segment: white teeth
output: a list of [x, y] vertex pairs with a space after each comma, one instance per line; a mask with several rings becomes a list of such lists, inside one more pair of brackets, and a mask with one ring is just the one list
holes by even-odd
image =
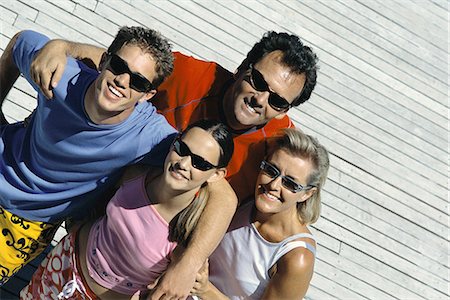
[[114, 86], [109, 85], [109, 89], [112, 93], [118, 97], [122, 97], [122, 95], [118, 90], [113, 87]]
[[183, 174], [182, 174], [179, 172], [175, 171], [175, 175], [176, 174], [180, 177], [184, 177]]
[[245, 104], [248, 110], [253, 113], [256, 113], [256, 110], [249, 105], [248, 101], [244, 101]]
[[274, 200], [278, 200], [278, 197], [275, 196], [266, 192], [265, 195], [269, 198]]
[[186, 179], [187, 181], [187, 177], [182, 174], [182, 173], [175, 169], [176, 168], [171, 167], [170, 170], [175, 177], [179, 179]]

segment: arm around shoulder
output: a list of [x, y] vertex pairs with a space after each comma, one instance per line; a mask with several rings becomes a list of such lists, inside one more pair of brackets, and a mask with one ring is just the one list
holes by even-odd
[[237, 206], [237, 198], [232, 188], [224, 178], [218, 181], [210, 184], [209, 189], [210, 194], [209, 199], [189, 242], [185, 251], [181, 254], [180, 258], [171, 262], [165, 274], [160, 281], [151, 299], [158, 299], [163, 295], [173, 295], [177, 298], [182, 297], [186, 297], [193, 286], [195, 281], [195, 277], [198, 271], [202, 266], [204, 262], [214, 250], [217, 246], [225, 233], [233, 216]]
[[47, 98], [51, 99], [53, 95], [52, 89], [56, 87], [63, 74], [67, 60], [67, 55], [82, 61], [88, 66], [94, 69], [99, 69], [100, 62], [105, 49], [91, 45], [78, 43], [60, 39], [55, 39], [47, 43], [36, 56], [32, 62], [30, 71], [32, 79], [36, 83]]
[[270, 280], [269, 284], [266, 288], [262, 299], [302, 299], [306, 293], [313, 275], [314, 267], [314, 254], [305, 248], [296, 248], [289, 252], [279, 259], [276, 265], [276, 269], [275, 273]]
[[222, 179], [209, 185], [209, 198], [204, 211], [201, 216], [198, 224], [193, 233], [193, 235], [188, 247], [199, 248], [198, 245], [201, 245], [202, 250], [198, 249], [200, 252], [195, 251], [198, 255], [202, 255], [202, 259], [199, 259], [200, 267], [203, 262], [215, 249], [223, 237], [237, 208], [238, 200], [234, 191], [225, 179]]
[[[20, 74], [20, 72], [17, 66], [14, 61], [13, 54], [13, 48], [15, 44], [17, 39], [22, 32], [17, 32], [11, 39], [0, 58], [0, 106], [3, 102], [14, 84], [18, 78]], [[3, 119], [3, 111], [1, 115]]]

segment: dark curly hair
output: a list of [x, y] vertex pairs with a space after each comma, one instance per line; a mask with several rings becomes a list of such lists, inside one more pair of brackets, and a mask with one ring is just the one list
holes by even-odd
[[125, 26], [120, 29], [112, 43], [108, 49], [108, 53], [115, 54], [125, 45], [134, 45], [138, 46], [143, 50], [147, 52], [155, 59], [157, 76], [152, 82], [153, 86], [156, 88], [162, 83], [164, 79], [170, 75], [173, 70], [173, 64], [174, 58], [171, 49], [171, 43], [157, 31], [154, 30], [136, 26], [132, 27], [127, 27]]
[[260, 41], [256, 43], [248, 53], [246, 58], [238, 69], [239, 71], [248, 69], [250, 64], [255, 64], [269, 53], [277, 50], [281, 50], [283, 54], [282, 59], [282, 63], [291, 68], [292, 72], [299, 74], [305, 74], [306, 78], [305, 84], [302, 91], [298, 97], [293, 101], [292, 106], [297, 106], [309, 99], [316, 84], [318, 65], [318, 59], [316, 55], [310, 47], [304, 45], [298, 36], [283, 32], [279, 33], [273, 31], [269, 31], [265, 33]]

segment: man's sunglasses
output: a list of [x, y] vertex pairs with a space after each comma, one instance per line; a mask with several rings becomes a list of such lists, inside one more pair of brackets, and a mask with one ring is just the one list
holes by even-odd
[[124, 74], [126, 73], [130, 75], [130, 87], [135, 90], [139, 92], [147, 92], [154, 89], [153, 84], [146, 78], [142, 75], [136, 72], [132, 72], [129, 68], [128, 63], [116, 54], [108, 54], [109, 58], [109, 69], [116, 75]]
[[282, 175], [280, 171], [277, 167], [270, 163], [264, 160], [265, 161], [262, 161], [260, 165], [260, 169], [268, 176], [273, 180], [281, 176], [281, 182], [283, 187], [284, 187], [293, 193], [295, 193], [299, 192], [303, 190], [308, 190], [314, 187], [313, 185], [302, 186], [302, 185], [297, 183], [292, 179], [286, 176]]
[[197, 169], [202, 171], [206, 171], [211, 169], [214, 168], [218, 168], [218, 166], [216, 166], [207, 161], [203, 158], [202, 157], [191, 152], [191, 151], [187, 145], [182, 141], [181, 141], [180, 137], [177, 137], [174, 142], [173, 145], [175, 151], [178, 155], [183, 157], [188, 156], [192, 157], [191, 158], [191, 163], [193, 167]]
[[255, 68], [254, 68], [253, 64], [250, 64], [249, 69], [250, 69], [249, 82], [254, 89], [261, 92], [269, 92], [269, 97], [268, 101], [270, 106], [274, 109], [278, 111], [284, 111], [290, 108], [291, 104], [287, 100], [276, 93], [271, 91], [268, 84], [261, 73]]

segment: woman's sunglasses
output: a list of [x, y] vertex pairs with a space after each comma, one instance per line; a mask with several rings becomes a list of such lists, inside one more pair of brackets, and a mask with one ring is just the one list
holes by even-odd
[[192, 157], [191, 158], [191, 163], [193, 167], [197, 169], [202, 171], [206, 171], [211, 169], [214, 168], [218, 168], [218, 166], [216, 166], [207, 161], [203, 158], [202, 157], [191, 152], [191, 151], [187, 145], [182, 141], [181, 141], [180, 137], [177, 137], [174, 142], [173, 145], [175, 151], [178, 155], [183, 157], [188, 156]]
[[128, 63], [116, 54], [108, 54], [109, 60], [109, 69], [116, 75], [124, 74], [126, 73], [130, 75], [130, 87], [135, 90], [139, 92], [147, 92], [154, 89], [153, 84], [146, 78], [142, 75], [136, 72], [132, 72], [129, 68]]
[[269, 92], [269, 97], [268, 101], [270, 106], [274, 109], [278, 111], [284, 111], [290, 108], [291, 104], [287, 100], [276, 93], [271, 91], [268, 84], [261, 73], [255, 68], [254, 68], [253, 64], [250, 64], [249, 69], [250, 69], [249, 82], [254, 89], [261, 92]]
[[281, 179], [282, 186], [289, 190], [290, 192], [295, 193], [299, 192], [303, 190], [308, 190], [314, 187], [313, 185], [302, 186], [302, 185], [297, 183], [292, 179], [286, 176], [282, 175], [280, 171], [277, 167], [270, 163], [264, 160], [265, 161], [262, 161], [260, 165], [260, 169], [268, 176], [273, 180], [281, 176], [282, 181]]

